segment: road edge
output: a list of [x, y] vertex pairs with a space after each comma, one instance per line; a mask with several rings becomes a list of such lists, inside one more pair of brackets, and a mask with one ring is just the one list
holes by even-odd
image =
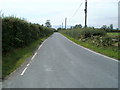
[[[24, 62], [15, 70], [12, 72], [7, 76], [3, 79], [2, 78], [2, 83], [7, 80], [11, 77], [13, 77], [16, 73], [20, 72], [20, 70], [24, 71], [23, 70], [31, 61], [31, 60], [34, 56], [36, 52], [36, 50], [37, 52], [41, 45], [42, 45], [46, 42], [48, 38], [52, 36], [54, 34], [51, 35], [44, 40], [43, 41], [37, 48], [36, 46], [36, 48], [33, 52], [33, 53], [30, 57], [26, 58]], [[39, 48], [38, 49], [38, 47], [39, 47]]]
[[119, 60], [115, 59], [105, 55], [94, 51], [90, 49], [80, 45], [71, 40], [62, 34], [60, 32], [61, 35], [69, 41], [78, 46], [79, 47], [80, 47], [93, 53], [104, 57], [115, 61], [118, 62], [120, 62]]

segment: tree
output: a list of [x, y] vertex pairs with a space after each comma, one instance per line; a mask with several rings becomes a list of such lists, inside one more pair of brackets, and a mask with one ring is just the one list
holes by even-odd
[[119, 28], [116, 28], [116, 30], [119, 30]]
[[75, 28], [82, 28], [82, 25], [80, 24], [78, 24], [73, 27]]
[[51, 28], [52, 27], [50, 21], [51, 20], [47, 20], [45, 24], [45, 26]]
[[110, 24], [110, 29], [113, 30], [113, 24]]
[[108, 28], [107, 25], [103, 25], [101, 28], [105, 30]]
[[75, 26], [71, 26], [70, 29], [73, 29], [74, 27]]

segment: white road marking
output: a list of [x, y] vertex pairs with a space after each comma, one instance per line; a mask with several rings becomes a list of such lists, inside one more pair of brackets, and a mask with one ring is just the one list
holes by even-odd
[[38, 49], [39, 51], [42, 46], [41, 44]]
[[40, 50], [40, 49], [47, 40], [47, 39], [39, 46], [38, 50]]
[[29, 65], [31, 64], [27, 64], [27, 68]]
[[96, 52], [84, 47], [77, 44], [69, 39], [63, 35], [62, 36], [71, 42], [76, 45], [89, 51], [93, 53], [104, 57], [115, 61], [118, 62], [120, 62], [118, 60], [104, 55]]
[[[29, 65], [28, 63], [26, 67], [21, 74], [21, 75], [25, 75], [24, 74], [31, 62], [32, 61], [30, 61]], [[37, 51], [32, 58], [31, 60], [32, 60], [34, 59], [37, 54]]]
[[22, 76], [24, 74], [27, 69], [27, 67], [26, 67], [21, 74]]
[[[21, 75], [25, 75], [24, 74], [28, 67], [31, 63], [31, 62], [30, 60], [29, 65], [28, 63], [26, 67], [21, 74]], [[47, 40], [47, 39], [39, 46], [38, 50], [40, 50], [40, 49]], [[36, 52], [31, 59], [32, 61], [38, 53]]]
[[33, 56], [31, 60], [33, 60], [37, 54], [37, 51]]

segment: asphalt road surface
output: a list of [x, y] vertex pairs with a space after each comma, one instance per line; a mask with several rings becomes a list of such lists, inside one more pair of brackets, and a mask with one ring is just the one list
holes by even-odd
[[113, 59], [105, 57], [96, 53], [90, 51], [73, 43], [66, 38], [62, 35], [58, 33], [55, 33], [45, 41], [38, 49], [27, 65], [21, 69], [14, 75], [3, 82], [3, 87], [6, 88], [118, 88], [118, 62]]

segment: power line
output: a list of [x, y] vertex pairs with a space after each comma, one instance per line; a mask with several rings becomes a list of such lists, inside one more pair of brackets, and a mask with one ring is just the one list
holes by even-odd
[[[78, 11], [81, 7], [83, 5], [83, 1], [85, 0], [82, 0], [82, 1], [79, 6], [73, 14], [71, 18], [68, 19], [70, 20], [76, 15]], [[65, 18], [65, 30], [67, 26], [67, 18]]]
[[71, 18], [75, 16], [76, 15], [78, 11], [81, 7], [83, 3], [83, 0], [81, 3], [74, 13]]

